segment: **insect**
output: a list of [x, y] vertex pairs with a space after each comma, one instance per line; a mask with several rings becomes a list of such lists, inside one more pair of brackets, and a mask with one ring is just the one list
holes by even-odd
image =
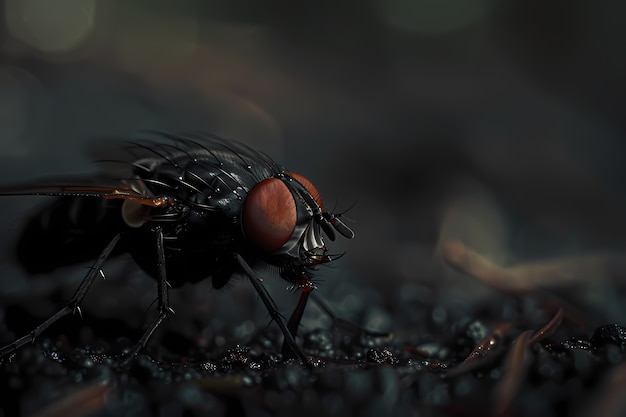
[[[128, 251], [136, 263], [157, 281], [158, 314], [125, 357], [132, 358], [143, 348], [155, 330], [173, 311], [170, 307], [167, 289], [210, 278], [215, 288], [220, 289], [237, 273], [246, 275], [284, 336], [283, 351], [293, 353], [306, 364], [310, 365], [294, 338], [309, 297], [315, 287], [311, 280], [318, 265], [331, 262], [322, 234], [333, 241], [336, 233], [350, 239], [354, 237], [353, 231], [337, 216], [325, 210], [319, 193], [313, 184], [302, 175], [286, 170], [266, 155], [242, 143], [211, 136], [181, 136], [159, 133], [167, 142], [131, 142], [130, 147], [134, 153], [131, 161], [120, 161], [130, 166], [132, 174], [110, 186], [93, 185], [34, 187], [3, 191], [1, 195], [34, 195], [59, 196], [57, 212], [66, 217], [72, 212], [95, 210], [87, 222], [64, 221], [75, 225], [61, 232], [61, 237], [96, 259], [69, 302], [60, 310], [29, 333], [0, 349], [0, 357], [12, 352], [34, 339], [60, 318], [80, 310], [81, 303], [108, 258], [119, 251]], [[300, 298], [288, 321], [283, 318], [259, 276], [250, 266], [259, 261], [278, 267], [281, 277], [300, 290]], [[37, 220], [29, 224], [30, 232], [44, 236], [33, 240], [48, 246], [45, 227]], [[46, 262], [56, 262], [52, 259], [39, 258], [32, 268], [47, 268]], [[18, 248], [18, 255], [28, 259], [29, 252]]]

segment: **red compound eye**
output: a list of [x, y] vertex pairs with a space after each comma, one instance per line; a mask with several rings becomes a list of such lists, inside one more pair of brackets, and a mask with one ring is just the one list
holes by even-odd
[[297, 173], [291, 172], [287, 172], [288, 176], [289, 175], [299, 182], [311, 195], [318, 205], [319, 205], [320, 209], [323, 209], [322, 199], [318, 191], [311, 181], [305, 177]]
[[295, 228], [297, 217], [295, 200], [291, 192], [283, 181], [277, 178], [269, 178], [258, 183], [251, 189], [245, 201], [242, 213], [243, 229], [248, 240], [260, 249], [266, 252], [272, 252], [281, 248], [291, 237]]

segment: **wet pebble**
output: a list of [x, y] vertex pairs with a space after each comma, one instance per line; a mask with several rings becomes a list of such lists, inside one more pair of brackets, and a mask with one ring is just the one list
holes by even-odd
[[248, 354], [251, 348], [245, 346], [237, 345], [227, 351], [222, 357], [220, 361], [220, 367], [223, 372], [230, 371], [236, 369], [244, 369], [248, 367], [249, 358]]
[[471, 339], [474, 344], [477, 344], [488, 336], [491, 332], [490, 326], [485, 325], [481, 320], [476, 320], [469, 323], [466, 330], [466, 335]]
[[607, 344], [613, 344], [619, 347], [623, 351], [626, 346], [626, 328], [623, 327], [616, 324], [608, 325], [599, 327], [595, 330], [590, 340], [595, 348], [603, 347]]
[[319, 328], [309, 332], [304, 336], [303, 347], [308, 351], [314, 354], [326, 357], [331, 356], [333, 352], [333, 342], [332, 337], [328, 331], [324, 329]]
[[397, 364], [398, 360], [390, 349], [386, 348], [370, 348], [367, 353], [367, 361], [380, 364], [384, 363], [393, 364]]

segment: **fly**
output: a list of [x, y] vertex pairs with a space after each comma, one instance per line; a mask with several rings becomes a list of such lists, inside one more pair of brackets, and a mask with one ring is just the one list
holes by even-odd
[[[320, 194], [312, 183], [302, 175], [286, 170], [266, 155], [242, 143], [209, 136], [191, 138], [162, 134], [169, 143], [144, 142], [131, 144], [136, 153], [131, 161], [122, 161], [130, 166], [132, 175], [111, 185], [94, 185], [35, 187], [3, 191], [0, 195], [37, 195], [62, 197], [55, 202], [48, 225], [43, 225], [41, 219], [32, 219], [24, 233], [31, 236], [28, 243], [18, 242], [18, 255], [23, 263], [41, 271], [53, 269], [60, 260], [55, 256], [29, 263], [28, 258], [36, 255], [25, 248], [33, 243], [48, 250], [56, 238], [77, 246], [85, 256], [96, 259], [69, 302], [61, 309], [29, 333], [0, 349], [0, 358], [32, 341], [56, 321], [70, 314], [80, 312], [81, 303], [109, 257], [127, 251], [138, 265], [157, 282], [158, 315], [148, 326], [140, 340], [127, 353], [126, 360], [133, 358], [145, 345], [155, 330], [172, 312], [168, 296], [169, 288], [210, 278], [215, 289], [225, 286], [234, 274], [241, 273], [247, 277], [284, 336], [283, 352], [297, 357], [310, 367], [307, 358], [294, 339], [308, 300], [315, 288], [312, 279], [317, 266], [332, 262], [322, 234], [332, 241], [337, 233], [351, 240], [355, 233], [336, 215], [325, 210]], [[300, 298], [289, 320], [284, 319], [259, 276], [250, 265], [260, 261], [278, 267], [280, 276], [300, 291]], [[71, 219], [58, 237], [51, 237], [46, 231], [55, 221], [54, 216]], [[326, 312], [334, 316], [322, 301], [313, 296]]]

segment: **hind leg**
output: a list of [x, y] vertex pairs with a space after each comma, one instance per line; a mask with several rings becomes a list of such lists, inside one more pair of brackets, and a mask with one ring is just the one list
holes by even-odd
[[62, 318], [77, 311], [80, 315], [80, 306], [96, 277], [102, 274], [101, 269], [103, 265], [113, 251], [120, 239], [119, 233], [109, 243], [101, 253], [96, 261], [92, 266], [86, 276], [84, 277], [76, 291], [68, 303], [60, 310], [26, 335], [5, 346], [0, 349], [0, 358], [1, 358], [15, 351], [26, 344], [32, 342], [44, 331], [53, 324]]

